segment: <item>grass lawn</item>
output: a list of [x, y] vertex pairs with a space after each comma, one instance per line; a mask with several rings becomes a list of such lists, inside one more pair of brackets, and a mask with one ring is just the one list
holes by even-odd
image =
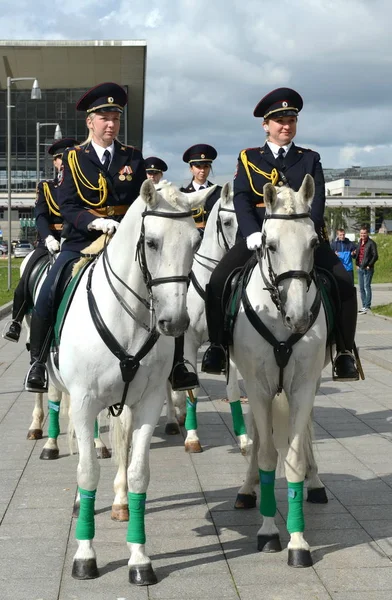
[[375, 306], [376, 307], [372, 307], [372, 312], [379, 315], [390, 317], [392, 318], [392, 302], [388, 304]]
[[20, 265], [23, 260], [22, 258], [13, 258], [11, 263], [12, 267], [11, 279], [12, 283], [12, 288], [9, 292], [7, 289], [8, 283], [8, 260], [3, 258], [0, 261], [0, 306], [4, 305], [13, 299], [13, 292], [18, 283], [19, 279], [19, 269]]

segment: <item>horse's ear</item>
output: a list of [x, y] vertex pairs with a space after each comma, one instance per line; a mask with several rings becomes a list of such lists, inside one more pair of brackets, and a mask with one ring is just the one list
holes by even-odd
[[231, 199], [231, 193], [232, 191], [230, 182], [228, 182], [223, 185], [221, 193], [221, 206], [225, 205], [229, 203]]
[[277, 200], [277, 193], [275, 187], [270, 183], [268, 183], [264, 185], [263, 190], [264, 200], [266, 207], [267, 207], [271, 210], [272, 210]]
[[157, 203], [157, 192], [154, 184], [152, 180], [148, 179], [143, 182], [140, 191], [140, 195], [145, 203], [151, 208], [155, 207]]
[[313, 177], [309, 174], [306, 174], [304, 178], [300, 190], [299, 188], [299, 193], [301, 197], [308, 205], [310, 207], [312, 203], [314, 197], [315, 191], [315, 186]]

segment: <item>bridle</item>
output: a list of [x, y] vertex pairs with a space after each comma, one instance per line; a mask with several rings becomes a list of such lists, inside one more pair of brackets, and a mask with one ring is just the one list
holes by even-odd
[[[272, 301], [283, 316], [283, 306], [279, 288], [280, 283], [287, 279], [305, 279], [307, 286], [307, 293], [314, 278], [314, 273], [313, 268], [310, 272], [302, 270], [289, 270], [277, 275], [272, 267], [270, 252], [266, 244], [266, 234], [263, 225], [262, 238], [262, 246], [257, 252], [257, 257], [262, 278], [265, 285], [265, 289], [269, 292]], [[280, 214], [264, 214], [264, 220], [272, 219], [293, 220], [305, 218], [310, 218], [310, 215], [307, 211], [306, 213]], [[262, 259], [266, 259], [269, 279], [267, 279], [262, 267]]]
[[[218, 243], [219, 246], [222, 247], [219, 240], [220, 236], [222, 238], [223, 244], [226, 252], [230, 251], [230, 247], [225, 236], [220, 215], [221, 212], [228, 212], [233, 213], [237, 212], [233, 209], [222, 208], [219, 204], [217, 219], [216, 220], [216, 228]], [[199, 264], [211, 272], [211, 274], [220, 261], [200, 254], [199, 252], [195, 252], [195, 261]], [[205, 301], [206, 298], [205, 291], [198, 281], [193, 271], [191, 270], [190, 279], [200, 297]], [[198, 259], [203, 259], [210, 262], [212, 265], [205, 264]]]
[[[93, 273], [97, 262], [97, 258], [89, 270], [87, 282], [87, 289], [88, 303], [91, 317], [99, 335], [111, 352], [119, 359], [122, 377], [125, 384], [122, 396], [121, 402], [108, 408], [113, 416], [119, 416], [123, 410], [129, 386], [136, 374], [142, 360], [154, 346], [160, 335], [155, 324], [155, 315], [152, 290], [153, 286], [176, 282], [189, 283], [189, 274], [185, 275], [153, 278], [149, 270], [146, 258], [144, 219], [148, 216], [177, 219], [191, 217], [193, 212], [163, 212], [151, 210], [145, 210], [142, 214], [142, 221], [140, 235], [136, 247], [135, 260], [138, 260], [144, 281], [148, 292], [149, 301], [142, 297], [129, 287], [114, 271], [110, 263], [107, 251], [107, 239], [102, 254], [103, 268], [107, 282], [120, 305], [126, 312], [148, 332], [148, 336], [139, 350], [135, 355], [131, 355], [121, 346], [105, 323], [99, 310], [91, 287]], [[110, 279], [109, 272], [150, 311], [150, 327], [137, 320], [135, 314], [116, 289]]]

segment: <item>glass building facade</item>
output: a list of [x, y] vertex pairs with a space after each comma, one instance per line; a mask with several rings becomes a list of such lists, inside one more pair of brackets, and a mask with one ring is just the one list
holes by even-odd
[[[37, 177], [36, 169], [37, 155], [37, 123], [56, 123], [60, 125], [62, 137], [72, 137], [82, 142], [87, 136], [87, 130], [85, 122], [85, 113], [76, 111], [75, 103], [88, 88], [62, 89], [42, 90], [42, 100], [31, 100], [31, 90], [17, 90], [11, 91], [11, 155], [11, 172], [12, 190], [21, 192], [35, 190]], [[6, 191], [7, 185], [6, 152], [7, 116], [6, 101], [7, 91], [1, 90], [0, 98], [0, 191]], [[39, 162], [40, 168], [39, 179], [53, 178], [53, 166], [51, 157], [46, 152], [54, 140], [55, 126], [42, 126], [40, 130], [40, 158]]]

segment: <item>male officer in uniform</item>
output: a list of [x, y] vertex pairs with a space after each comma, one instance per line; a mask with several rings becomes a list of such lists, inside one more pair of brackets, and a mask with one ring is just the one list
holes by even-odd
[[224, 286], [227, 278], [235, 268], [244, 266], [254, 251], [262, 246], [262, 236], [261, 232], [265, 209], [263, 197], [263, 187], [268, 181], [277, 186], [287, 185], [298, 192], [306, 173], [313, 176], [315, 184], [315, 195], [311, 208], [311, 217], [320, 240], [320, 245], [315, 252], [315, 264], [324, 268], [333, 273], [338, 284], [342, 309], [337, 316], [337, 342], [338, 354], [334, 364], [334, 378], [343, 381], [353, 381], [359, 378], [352, 351], [354, 344], [356, 321], [356, 292], [346, 271], [330, 247], [324, 224], [325, 190], [324, 178], [319, 154], [309, 149], [298, 147], [292, 141], [296, 133], [298, 114], [303, 106], [303, 100], [297, 92], [289, 88], [279, 88], [269, 93], [259, 102], [254, 111], [254, 116], [263, 118], [263, 127], [267, 135], [267, 143], [262, 147], [246, 149], [240, 152], [234, 183], [234, 202], [241, 239], [225, 256], [214, 271], [207, 287], [207, 319], [211, 344], [204, 355], [202, 370], [211, 373], [219, 373], [225, 369], [226, 359], [223, 344], [223, 317], [221, 313], [221, 304]]
[[151, 157], [146, 158], [144, 162], [147, 176], [147, 178], [152, 180], [157, 185], [163, 176], [163, 173], [167, 171], [168, 168], [166, 163], [161, 159], [157, 157]]
[[72, 138], [64, 138], [57, 141], [48, 149], [48, 153], [53, 157], [53, 163], [56, 170], [56, 174], [54, 180], [43, 180], [38, 183], [36, 195], [35, 218], [38, 237], [38, 244], [25, 269], [14, 292], [12, 316], [12, 322], [2, 337], [10, 341], [18, 342], [21, 331], [21, 323], [27, 311], [26, 290], [27, 281], [32, 269], [39, 259], [48, 251], [52, 254], [60, 250], [60, 239], [63, 227], [63, 222], [57, 202], [58, 173], [61, 167], [63, 151], [68, 147], [75, 146], [79, 142]]

